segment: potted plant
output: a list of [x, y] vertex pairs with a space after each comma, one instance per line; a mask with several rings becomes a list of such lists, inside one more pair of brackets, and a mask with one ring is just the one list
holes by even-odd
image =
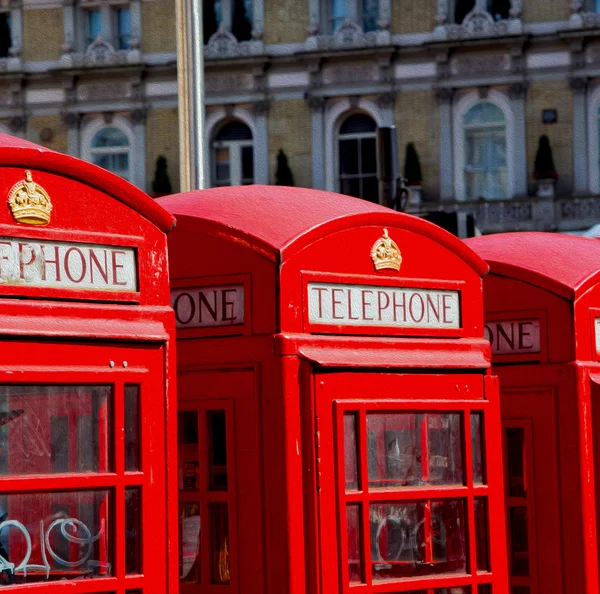
[[422, 175], [420, 163], [417, 151], [413, 142], [409, 142], [406, 147], [405, 163], [404, 168], [404, 175], [406, 186], [410, 189], [409, 202], [409, 208], [417, 208], [421, 205], [422, 191]]
[[538, 183], [537, 197], [551, 199], [555, 196], [555, 186], [559, 176], [555, 168], [553, 159], [552, 150], [548, 136], [544, 135], [540, 137], [538, 148], [536, 155], [533, 177]]
[[277, 167], [275, 175], [276, 185], [285, 186], [294, 186], [293, 174], [289, 165], [287, 156], [284, 151], [280, 149], [277, 156]]
[[161, 154], [157, 159], [154, 179], [152, 185], [153, 193], [153, 197], [157, 198], [163, 196], [170, 194], [172, 191], [172, 187], [167, 169], [167, 159]]

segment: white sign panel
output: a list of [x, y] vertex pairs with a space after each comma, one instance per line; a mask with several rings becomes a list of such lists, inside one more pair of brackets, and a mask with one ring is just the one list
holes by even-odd
[[308, 300], [309, 320], [311, 324], [407, 328], [438, 329], [448, 328], [452, 329], [461, 328], [460, 305], [459, 291], [401, 288], [321, 283], [311, 282], [308, 286]]
[[540, 327], [540, 319], [522, 319], [520, 320], [507, 320], [488, 322], [485, 323], [485, 337], [491, 344], [492, 355], [497, 355], [539, 353], [541, 350]]
[[60, 242], [50, 242], [10, 238], [0, 238], [0, 285], [89, 290], [137, 292], [137, 270], [135, 248]]
[[244, 325], [244, 285], [228, 285], [178, 290], [171, 290], [171, 304], [175, 312], [176, 328], [199, 328]]

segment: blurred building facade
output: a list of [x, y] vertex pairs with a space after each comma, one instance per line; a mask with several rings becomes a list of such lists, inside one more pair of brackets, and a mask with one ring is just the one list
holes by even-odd
[[[377, 201], [375, 142], [376, 126], [397, 125], [402, 164], [408, 142], [415, 145], [422, 171], [422, 202], [411, 207], [421, 213], [454, 212], [473, 214], [482, 232], [522, 229], [585, 230], [600, 220], [600, 0], [204, 0], [204, 22], [207, 115], [206, 158], [212, 185], [275, 183], [283, 150], [296, 185], [334, 190]], [[0, 130], [100, 164], [152, 193], [159, 155], [165, 156], [173, 191], [178, 189], [178, 144], [175, 0], [0, 0]], [[553, 193], [539, 196], [539, 182], [533, 179], [536, 150], [542, 135], [548, 136], [559, 178]]]

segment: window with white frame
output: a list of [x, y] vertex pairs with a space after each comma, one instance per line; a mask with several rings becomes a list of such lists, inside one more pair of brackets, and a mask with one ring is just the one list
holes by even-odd
[[100, 36], [117, 50], [125, 50], [131, 48], [132, 32], [132, 25], [131, 10], [128, 2], [93, 2], [89, 1], [81, 5], [76, 17], [77, 23], [77, 35], [82, 52]]
[[0, 12], [0, 58], [4, 58], [9, 57], [12, 45], [11, 26], [11, 17], [10, 12]]
[[91, 140], [89, 154], [91, 162], [127, 180], [131, 180], [131, 172], [130, 153], [131, 149], [129, 140], [123, 131], [114, 126], [106, 126], [98, 131]]
[[378, 26], [379, 10], [379, 6], [380, 0], [353, 0], [351, 6], [348, 0], [326, 0], [324, 5], [326, 10], [324, 16], [326, 22], [324, 30], [328, 34], [333, 34], [346, 19], [355, 22], [360, 25], [364, 32], [376, 31]]
[[223, 124], [217, 131], [212, 142], [212, 170], [213, 186], [229, 186], [250, 185], [254, 183], [254, 154], [252, 133], [249, 127], [239, 120], [233, 120]]
[[123, 50], [130, 48], [131, 40], [131, 14], [129, 6], [115, 7], [112, 15], [115, 44], [116, 49]]
[[86, 31], [86, 46], [89, 45], [101, 35], [102, 27], [102, 20], [100, 8], [94, 8], [85, 11]]
[[463, 121], [465, 159], [464, 176], [465, 198], [471, 200], [482, 199], [503, 199], [508, 197], [506, 124], [504, 114], [500, 108], [490, 102], [480, 102], [471, 107], [465, 115]]
[[362, 113], [356, 113], [349, 116], [342, 122], [339, 130], [337, 142], [338, 178], [338, 188], [341, 193], [377, 203], [378, 199], [377, 165], [376, 150], [376, 122], [369, 116]]
[[[264, 0], [205, 0], [203, 3], [203, 27], [204, 43], [208, 44], [209, 40], [216, 32], [220, 30], [226, 33], [230, 33], [239, 42], [248, 41], [253, 38], [253, 30], [255, 26], [261, 27], [262, 23], [254, 23], [255, 2], [262, 4]], [[263, 11], [260, 9], [259, 14]]]
[[477, 6], [488, 12], [492, 17], [496, 21], [508, 19], [511, 7], [511, 0], [454, 0], [453, 8], [451, 12], [453, 19], [456, 24], [461, 24], [467, 15]]

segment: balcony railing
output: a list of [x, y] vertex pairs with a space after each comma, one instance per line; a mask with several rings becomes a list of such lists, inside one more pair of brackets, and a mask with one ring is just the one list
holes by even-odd
[[474, 215], [476, 226], [483, 234], [513, 231], [571, 231], [586, 230], [600, 223], [600, 196], [587, 196], [585, 197], [557, 197], [553, 199], [545, 199], [534, 197], [522, 199], [498, 200], [424, 202], [418, 208], [410, 211], [422, 215], [434, 212], [455, 212]]

